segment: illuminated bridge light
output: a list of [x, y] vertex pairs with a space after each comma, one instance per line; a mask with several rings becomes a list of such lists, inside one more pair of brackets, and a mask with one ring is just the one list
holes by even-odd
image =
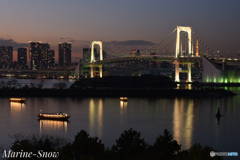
[[225, 83], [227, 83], [228, 82], [226, 77], [225, 79]]

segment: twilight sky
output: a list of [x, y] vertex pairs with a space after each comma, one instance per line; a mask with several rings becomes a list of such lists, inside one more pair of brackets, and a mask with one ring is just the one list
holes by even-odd
[[154, 43], [158, 42], [170, 33], [177, 25], [186, 26], [192, 26], [193, 31], [209, 46], [214, 50], [220, 50], [220, 54], [236, 54], [240, 48], [240, 0], [147, 0], [117, 0], [100, 0], [96, 1], [92, 0], [87, 0], [83, 1], [77, 0], [42, 0], [38, 1], [32, 0], [2, 0], [0, 7], [1, 22], [0, 45], [12, 45], [14, 48], [14, 60], [18, 59], [16, 51], [18, 47], [27, 47], [29, 41], [35, 41], [50, 42], [50, 47], [55, 50], [58, 59], [58, 52], [57, 48], [58, 42], [72, 42], [72, 53], [73, 61], [79, 59], [76, 57], [82, 57], [82, 47], [89, 47], [91, 40], [101, 40], [107, 43], [112, 50], [120, 52], [129, 53], [131, 49], [147, 49]]

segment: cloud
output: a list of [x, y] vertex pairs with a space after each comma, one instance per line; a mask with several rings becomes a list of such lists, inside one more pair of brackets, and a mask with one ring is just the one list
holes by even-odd
[[149, 41], [139, 40], [127, 40], [125, 41], [113, 41], [107, 42], [104, 44], [111, 45], [115, 45], [120, 46], [118, 45], [129, 46], [135, 46], [140, 45], [138, 46], [144, 45], [146, 46], [147, 45], [151, 46], [149, 45], [154, 45], [154, 43]]
[[74, 42], [78, 42], [78, 40], [75, 40], [71, 38], [72, 39], [68, 40], [69, 42], [74, 43]]
[[69, 37], [65, 38], [62, 37], [58, 39], [69, 41], [68, 42], [74, 43], [79, 41], [80, 40], [75, 40], [72, 38], [67, 38]]
[[80, 40], [82, 41], [80, 42], [91, 43], [91, 41]]
[[28, 43], [18, 43], [12, 39], [5, 39], [1, 38], [0, 41], [0, 45], [3, 46], [13, 46], [13, 50], [16, 51], [18, 47], [19, 48], [23, 48], [28, 47]]

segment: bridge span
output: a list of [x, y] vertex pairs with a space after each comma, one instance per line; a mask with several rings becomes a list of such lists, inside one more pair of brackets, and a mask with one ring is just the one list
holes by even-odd
[[147, 61], [170, 61], [175, 62], [173, 61], [177, 60], [181, 63], [182, 62], [194, 62], [192, 63], [198, 62], [203, 60], [201, 59], [203, 58], [194, 56], [190, 57], [180, 57], [176, 58], [172, 56], [152, 55], [146, 55], [142, 56], [129, 56], [123, 57], [113, 58], [102, 60], [98, 60], [94, 62], [90, 63], [83, 63], [82, 65], [84, 69], [85, 66], [88, 67], [92, 64], [95, 65], [101, 65], [115, 63], [131, 61], [136, 61], [140, 60]]
[[[100, 77], [102, 77], [102, 65], [106, 65], [107, 64], [124, 62], [133, 61], [167, 61], [171, 62], [175, 64], [175, 81], [180, 81], [179, 77], [179, 73], [182, 72], [188, 73], [188, 82], [191, 82], [191, 64], [193, 64], [197, 62], [201, 62], [203, 58], [194, 56], [184, 57], [176, 57], [178, 58], [171, 56], [153, 55], [149, 55], [147, 56], [135, 56], [112, 58], [111, 59], [99, 60], [94, 61], [91, 63], [84, 63], [80, 64], [80, 73], [82, 76], [82, 70], [83, 72], [84, 68], [91, 68], [91, 77], [93, 77], [93, 73], [95, 72], [99, 72]], [[188, 70], [179, 70], [179, 64], [187, 64], [188, 66]], [[99, 71], [94, 71], [93, 68], [95, 67], [99, 67]]]
[[[192, 31], [192, 27], [188, 26], [177, 26], [171, 33], [159, 42], [155, 44], [151, 47], [147, 49], [140, 52], [141, 56], [128, 56], [119, 54], [117, 55], [121, 57], [107, 59], [103, 59], [103, 44], [102, 41], [92, 41], [91, 45], [90, 58], [90, 62], [88, 63], [82, 63], [79, 68], [80, 70], [80, 74], [82, 74], [83, 69], [89, 67], [91, 68], [90, 74], [92, 79], [94, 75], [95, 74], [92, 73], [97, 72], [92, 69], [95, 67], [99, 67], [99, 73], [101, 79], [102, 75], [102, 65], [106, 64], [123, 62], [132, 61], [169, 61], [175, 64], [175, 81], [180, 81], [179, 76], [179, 72], [187, 72], [188, 74], [188, 82], [191, 82], [191, 64], [193, 64], [202, 60], [199, 51], [198, 40], [196, 46], [193, 42], [194, 39], [192, 35], [193, 33], [197, 38], [198, 36]], [[169, 46], [174, 46], [174, 42], [177, 45], [171, 49], [174, 54], [170, 55], [156, 55], [155, 53], [159, 52], [160, 50]], [[154, 48], [162, 43], [169, 37], [174, 36], [173, 32], [177, 34], [176, 35], [171, 42], [162, 47], [152, 52], [153, 47]], [[100, 51], [99, 60], [96, 60], [94, 52], [94, 45], [98, 45], [100, 49]], [[179, 64], [187, 64], [189, 69], [185, 70], [179, 70]], [[142, 53], [146, 53], [147, 52], [151, 52], [143, 56]], [[183, 33], [184, 33], [186, 38], [183, 40], [184, 36]], [[195, 54], [194, 52], [194, 46], [196, 50]], [[204, 46], [208, 48], [208, 47], [205, 43]], [[117, 52], [112, 51], [116, 54]], [[201, 38], [200, 41], [202, 42]], [[105, 46], [104, 46], [104, 47], [109, 48]]]

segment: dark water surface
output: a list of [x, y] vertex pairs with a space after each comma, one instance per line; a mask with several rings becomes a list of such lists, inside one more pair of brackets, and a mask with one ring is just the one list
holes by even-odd
[[[240, 141], [240, 129], [239, 125], [240, 119], [240, 95], [231, 97], [215, 98], [133, 98], [129, 97], [128, 102], [120, 102], [118, 98], [46, 98], [27, 98], [26, 104], [9, 102], [7, 98], [0, 98], [0, 109], [1, 113], [0, 120], [0, 145], [8, 146], [14, 141], [8, 135], [12, 135], [19, 132], [26, 133], [53, 134], [59, 135], [73, 140], [75, 135], [82, 129], [87, 131], [90, 135], [99, 137], [108, 147], [112, 146], [123, 131], [131, 127], [140, 132], [142, 136], [148, 143], [153, 144], [157, 136], [163, 133], [164, 128], [170, 130], [175, 140], [182, 144], [182, 149], [186, 149], [190, 148], [192, 144], [197, 143], [210, 146], [221, 151], [237, 151], [240, 153], [239, 145]], [[47, 120], [39, 121], [37, 115], [41, 109], [44, 112], [56, 112], [60, 111], [68, 113], [71, 116], [68, 122], [55, 121]], [[215, 116], [218, 106], [223, 115], [220, 120], [219, 125]]]

